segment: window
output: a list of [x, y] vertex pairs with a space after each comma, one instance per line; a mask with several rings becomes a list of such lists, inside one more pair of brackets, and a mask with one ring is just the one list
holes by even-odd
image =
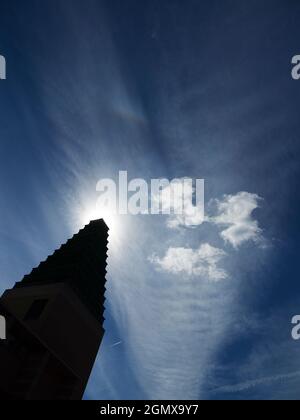
[[35, 320], [39, 319], [46, 306], [48, 302], [49, 301], [45, 299], [41, 299], [33, 302], [26, 315], [25, 316], [24, 320]]

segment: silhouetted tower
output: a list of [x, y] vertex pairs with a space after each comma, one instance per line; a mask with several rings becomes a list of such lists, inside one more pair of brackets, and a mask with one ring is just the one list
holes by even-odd
[[102, 219], [90, 223], [45, 261], [36, 268], [12, 289], [5, 292], [0, 300], [0, 313], [6, 316], [7, 324], [7, 340], [0, 341], [0, 392], [3, 398], [28, 400], [49, 399], [77, 400], [82, 398], [104, 334], [103, 320], [108, 234], [108, 228]]

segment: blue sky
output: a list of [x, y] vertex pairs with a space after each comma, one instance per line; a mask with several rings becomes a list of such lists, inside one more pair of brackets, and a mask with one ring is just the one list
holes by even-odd
[[130, 178], [188, 177], [205, 178], [207, 222], [193, 228], [169, 229], [167, 218], [160, 216], [121, 217], [110, 244], [105, 337], [86, 394], [85, 399], [142, 399], [165, 398], [250, 399], [297, 398], [300, 384], [299, 343], [291, 339], [291, 317], [300, 312], [298, 242], [300, 202], [298, 188], [300, 83], [291, 79], [291, 57], [300, 53], [299, 38], [300, 3], [296, 0], [150, 1], [97, 0], [6, 1], [0, 0], [0, 53], [6, 57], [8, 80], [0, 82], [0, 189], [0, 280], [2, 289], [10, 287], [81, 227], [86, 215], [94, 205], [97, 198], [95, 187], [99, 178], [117, 178], [119, 170], [128, 170]]

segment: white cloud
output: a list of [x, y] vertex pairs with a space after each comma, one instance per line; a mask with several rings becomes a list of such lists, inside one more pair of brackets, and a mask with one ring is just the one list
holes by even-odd
[[170, 194], [174, 201], [172, 209], [175, 213], [168, 216], [167, 222], [167, 226], [172, 229], [181, 227], [192, 228], [201, 225], [204, 221], [214, 224], [223, 229], [220, 234], [224, 241], [231, 244], [234, 248], [238, 248], [244, 243], [250, 241], [258, 243], [262, 243], [262, 231], [253, 216], [253, 211], [259, 207], [259, 203], [261, 199], [258, 195], [247, 192], [240, 192], [235, 195], [226, 195], [220, 200], [213, 200], [217, 205], [217, 215], [213, 216], [208, 215], [205, 219], [204, 210], [200, 199], [197, 207], [193, 205], [193, 196], [196, 192], [191, 185], [185, 187], [185, 205], [183, 209], [180, 206], [182, 195], [182, 179], [175, 183], [171, 186], [164, 189], [161, 196], [163, 210], [166, 211], [170, 206]]
[[259, 202], [261, 199], [258, 195], [245, 192], [240, 192], [235, 195], [225, 195], [222, 200], [216, 200], [218, 216], [208, 219], [212, 222], [219, 226], [223, 226], [226, 228], [221, 231], [221, 236], [225, 242], [229, 242], [234, 248], [237, 248], [247, 241], [261, 242], [262, 238], [262, 231], [259, 226], [257, 221], [253, 217], [253, 211], [259, 207]]
[[223, 250], [213, 247], [208, 244], [203, 244], [196, 250], [189, 248], [169, 248], [166, 254], [162, 259], [156, 256], [151, 257], [150, 260], [152, 263], [156, 264], [158, 268], [164, 271], [175, 274], [185, 274], [189, 276], [202, 276], [213, 281], [218, 281], [228, 277], [226, 271], [218, 267], [219, 262], [226, 254]]

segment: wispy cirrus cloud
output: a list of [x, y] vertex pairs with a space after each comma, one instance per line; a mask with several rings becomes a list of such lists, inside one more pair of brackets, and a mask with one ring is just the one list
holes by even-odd
[[216, 248], [207, 243], [202, 245], [197, 249], [178, 247], [170, 247], [162, 259], [155, 255], [149, 258], [150, 262], [154, 263], [158, 269], [174, 274], [182, 274], [190, 276], [202, 276], [207, 278], [212, 281], [219, 281], [227, 278], [228, 276], [227, 272], [223, 269], [219, 267], [219, 263], [226, 254], [222, 249]]
[[295, 378], [300, 377], [300, 371], [296, 371], [294, 372], [288, 373], [269, 376], [255, 379], [246, 381], [237, 384], [231, 385], [227, 385], [216, 389], [212, 392], [218, 393], [222, 392], [223, 393], [237, 393], [245, 391], [258, 386], [263, 385], [271, 384], [274, 382], [279, 382], [289, 380]]

